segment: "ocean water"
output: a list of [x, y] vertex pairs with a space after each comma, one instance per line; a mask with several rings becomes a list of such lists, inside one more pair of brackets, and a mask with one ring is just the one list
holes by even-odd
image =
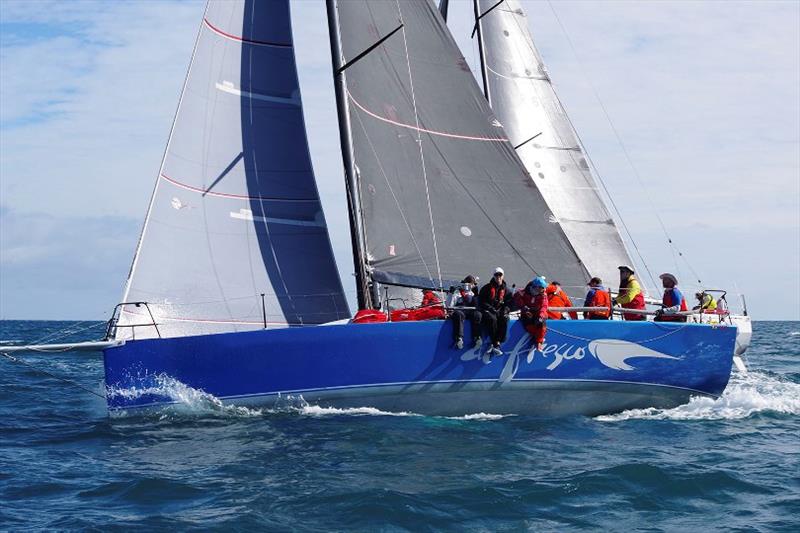
[[[624, 530], [669, 531], [708, 530], [759, 531], [800, 531], [800, 322], [756, 322], [747, 375], [734, 374], [726, 392], [719, 400], [699, 399], [676, 409], [631, 411], [609, 416], [548, 419], [478, 413], [458, 418], [425, 417], [410, 413], [386, 413], [369, 408], [338, 410], [307, 405], [299, 398], [290, 398], [276, 410], [259, 410], [224, 406], [215, 398], [171, 380], [160, 384], [180, 405], [144, 417], [108, 418], [103, 399], [17, 363], [0, 358], [0, 530], [39, 529], [170, 529], [418, 531], [451, 530], [505, 531]], [[102, 393], [102, 355], [67, 352], [18, 356], [28, 363]], [[102, 324], [92, 323], [0, 321], [0, 338], [5, 341], [78, 340], [101, 337]]]

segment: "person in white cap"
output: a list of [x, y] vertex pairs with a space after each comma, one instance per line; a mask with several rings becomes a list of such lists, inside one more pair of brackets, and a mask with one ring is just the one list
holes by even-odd
[[478, 296], [484, 329], [489, 337], [491, 342], [487, 352], [489, 356], [503, 354], [500, 345], [506, 341], [509, 307], [511, 297], [504, 279], [504, 271], [501, 267], [497, 267], [490, 282], [482, 287]]
[[654, 320], [656, 321], [687, 322], [687, 315], [678, 315], [674, 313], [688, 310], [686, 300], [682, 293], [677, 287], [678, 282], [676, 277], [670, 273], [662, 273], [659, 277], [662, 281], [664, 292], [662, 299], [662, 309], [658, 310]]

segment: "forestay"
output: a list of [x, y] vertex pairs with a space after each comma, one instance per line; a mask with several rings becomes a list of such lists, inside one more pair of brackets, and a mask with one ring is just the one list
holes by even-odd
[[567, 285], [586, 284], [586, 272], [507, 138], [505, 131], [494, 117], [435, 5], [428, 1], [347, 1], [337, 2], [342, 61], [345, 65], [395, 30], [400, 29], [372, 51], [350, 64], [344, 71], [357, 188], [368, 274], [378, 283], [422, 287], [447, 287], [471, 272], [487, 280], [496, 266], [503, 266], [511, 283], [524, 284], [536, 273], [559, 279]]
[[517, 0], [506, 0], [492, 10], [498, 0], [479, 0], [480, 13], [488, 13], [480, 20], [491, 106], [515, 146], [522, 144], [517, 151], [575, 250], [591, 274], [613, 284], [618, 278], [617, 266], [632, 263], [619, 232], [600, 195], [599, 190], [573, 128], [553, 87], [541, 57], [533, 43], [526, 18]]
[[[164, 158], [126, 288], [125, 301], [148, 301], [163, 337], [245, 330], [266, 327], [318, 324], [350, 316], [334, 260], [309, 155], [294, 55], [288, 0], [261, 2], [253, 0], [210, 0], [206, 9]], [[126, 306], [121, 314], [120, 325], [151, 322], [143, 307]], [[136, 337], [157, 335], [154, 328], [136, 327]], [[117, 337], [130, 337], [131, 328], [119, 328]], [[265, 311], [262, 315], [262, 292]]]

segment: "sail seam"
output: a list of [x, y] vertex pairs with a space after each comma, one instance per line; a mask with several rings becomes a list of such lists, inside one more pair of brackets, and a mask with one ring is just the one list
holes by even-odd
[[213, 32], [225, 38], [239, 42], [260, 46], [265, 46], [281, 48], [292, 48], [292, 44], [255, 40], [242, 37], [227, 33], [213, 25], [204, 16], [203, 21], [204, 25], [210, 29]]

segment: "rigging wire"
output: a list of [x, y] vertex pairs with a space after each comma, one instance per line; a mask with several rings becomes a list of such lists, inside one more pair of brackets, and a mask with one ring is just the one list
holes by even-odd
[[[417, 142], [419, 150], [426, 196], [427, 204], [432, 236], [434, 256], [435, 256], [439, 286], [442, 286], [442, 278], [435, 226], [432, 213], [432, 207], [430, 198], [428, 181], [421, 135], [419, 116], [417, 107], [407, 42], [406, 30], [403, 25], [402, 33], [408, 72], [413, 109], [417, 131]], [[400, 6], [399, 0], [395, 0], [400, 18], [400, 23], [404, 25], [402, 10]]]
[[[674, 242], [662, 218], [657, 210], [650, 194], [633, 160], [595, 86], [585, 73], [585, 69], [572, 40], [553, 5], [551, 0], [546, 1], [564, 35], [576, 60], [580, 67], [581, 72], [592, 91], [597, 102], [623, 152], [625, 158], [638, 182], [645, 194], [646, 199], [660, 226], [671, 248], [679, 257], [683, 258], [699, 285], [703, 285], [701, 279], [688, 260]], [[649, 268], [642, 257], [643, 264], [652, 278]], [[617, 209], [618, 216], [622, 222], [622, 216]], [[638, 247], [632, 242], [638, 253]]]
[[23, 365], [37, 372], [48, 376], [59, 381], [69, 384], [100, 398], [106, 401], [106, 396], [99, 393], [80, 384], [73, 380], [52, 373], [28, 362], [10, 355], [10, 354], [0, 351], [0, 356], [1, 356], [9, 360]]

